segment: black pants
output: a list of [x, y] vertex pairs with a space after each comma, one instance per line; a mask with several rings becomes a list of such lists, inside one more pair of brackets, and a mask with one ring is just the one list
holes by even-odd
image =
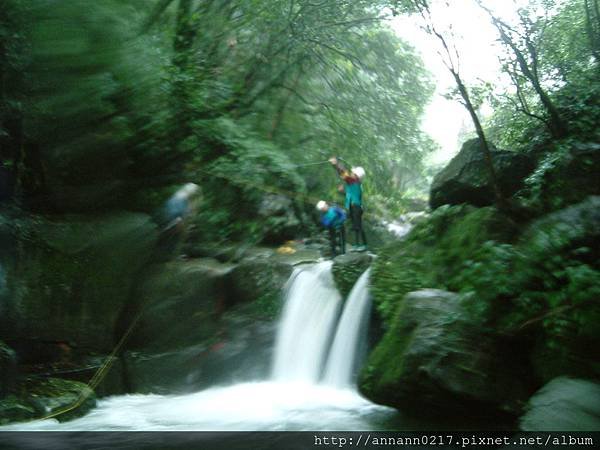
[[[336, 254], [345, 254], [345, 248], [346, 242], [345, 229], [343, 225], [338, 228], [333, 227], [329, 228], [329, 235], [332, 254], [334, 256], [338, 255]], [[340, 252], [338, 253], [336, 252], [338, 245], [339, 245]]]
[[360, 245], [360, 239], [362, 239], [363, 245], [367, 245], [366, 237], [362, 225], [362, 219], [363, 211], [361, 207], [352, 203], [349, 208], [349, 211], [352, 224], [352, 228], [354, 232], [355, 236], [355, 245]]

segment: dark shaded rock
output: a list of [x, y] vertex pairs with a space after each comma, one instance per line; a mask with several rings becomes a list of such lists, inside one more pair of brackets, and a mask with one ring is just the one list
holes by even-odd
[[[257, 253], [244, 259], [228, 274], [228, 305], [243, 303], [252, 303], [257, 316], [265, 318], [275, 318], [280, 310], [282, 291], [293, 270], [292, 264], [280, 261], [277, 257], [270, 257], [265, 254]], [[256, 252], [261, 251], [257, 248]]]
[[[121, 319], [125, 327], [138, 314], [139, 318], [129, 340], [128, 347], [132, 349], [144, 349], [158, 352], [169, 351], [201, 343], [213, 336], [217, 330], [217, 320], [227, 306], [226, 289], [226, 277], [233, 267], [221, 264], [211, 259], [197, 259], [172, 262], [156, 265], [149, 269], [137, 292], [138, 302], [137, 311], [129, 311], [125, 314], [133, 317]], [[127, 332], [124, 327], [120, 334]]]
[[531, 272], [531, 285], [542, 285], [548, 292], [543, 296], [551, 303], [548, 308], [564, 308], [563, 313], [550, 315], [543, 320], [543, 333], [539, 338], [533, 350], [532, 357], [534, 372], [543, 383], [562, 374], [578, 377], [600, 377], [600, 305], [598, 284], [600, 280], [600, 196], [593, 196], [580, 203], [548, 215], [532, 223], [522, 236], [520, 246], [525, 265], [521, 270]]
[[258, 209], [258, 217], [261, 219], [263, 235], [262, 242], [266, 244], [278, 244], [298, 236], [302, 228], [302, 223], [297, 217], [293, 202], [290, 198], [280, 195], [271, 194], [263, 197]]
[[60, 421], [70, 420], [85, 414], [97, 404], [93, 390], [83, 383], [55, 378], [41, 379], [29, 378], [23, 380], [19, 385], [16, 393], [0, 401], [0, 424], [4, 424], [26, 420], [51, 416]]
[[450, 412], [461, 415], [506, 413], [515, 414], [520, 411], [521, 401], [528, 396], [523, 384], [526, 369], [519, 369], [518, 362], [510, 359], [509, 354], [497, 337], [483, 330], [468, 318], [457, 294], [439, 290], [425, 289], [407, 294], [390, 328], [372, 353], [360, 376], [359, 386], [362, 393], [368, 398], [376, 402], [423, 415], [441, 414]]
[[370, 265], [373, 259], [371, 255], [367, 253], [360, 253], [349, 253], [342, 255], [336, 257], [333, 262], [332, 271], [335, 283], [343, 298], [347, 297], [350, 291], [360, 276]]
[[584, 201], [580, 203], [547, 215], [532, 223], [524, 233], [521, 239], [523, 251], [528, 254], [531, 258], [540, 259], [545, 255], [568, 255], [595, 265], [600, 258], [600, 196], [590, 196]]
[[[294, 257], [304, 261], [307, 256], [303, 251], [280, 255], [268, 248], [247, 248], [244, 252], [246, 256], [238, 265], [222, 264], [212, 259], [181, 260], [155, 266], [150, 270], [138, 291], [140, 318], [132, 333], [124, 359], [126, 384], [131, 391], [165, 393], [194, 391], [215, 384], [266, 376], [270, 362], [276, 327], [272, 322], [280, 308], [283, 288], [293, 269]], [[127, 316], [136, 316], [136, 312], [131, 311]]]
[[219, 330], [212, 338], [202, 343], [171, 351], [151, 353], [144, 351], [127, 352], [125, 358], [128, 379], [131, 391], [143, 393], [181, 393], [194, 391], [220, 384], [228, 384], [238, 381], [246, 381], [264, 379], [268, 376], [275, 337], [275, 325], [268, 321], [256, 320], [250, 312], [238, 308], [227, 313], [219, 322]]
[[538, 391], [528, 402], [526, 412], [520, 419], [520, 429], [524, 431], [600, 431], [600, 384], [585, 380], [560, 377], [552, 380]]
[[580, 143], [572, 146], [563, 154], [551, 153], [542, 160], [536, 172], [540, 171], [541, 176], [539, 197], [543, 210], [552, 211], [579, 202], [591, 195], [600, 195], [600, 178], [597, 173], [600, 166], [600, 143]]
[[14, 351], [0, 340], [0, 399], [1, 399], [7, 396], [9, 392], [13, 391], [16, 383], [17, 372], [16, 355]]
[[13, 226], [11, 233], [19, 244], [8, 256], [4, 255], [6, 275], [10, 293], [0, 297], [0, 338], [15, 340], [35, 340], [41, 342], [59, 342], [102, 353], [109, 353], [114, 346], [113, 337], [119, 313], [129, 301], [132, 287], [141, 269], [152, 256], [157, 238], [156, 227], [148, 215], [128, 212], [119, 212], [100, 216], [62, 216], [55, 221], [38, 216], [30, 218], [28, 228]]
[[[446, 204], [455, 205], [463, 203], [468, 203], [477, 206], [489, 206], [495, 202], [493, 187], [490, 182], [484, 155], [478, 139], [473, 139], [464, 143], [460, 151], [441, 172], [436, 175], [431, 186], [429, 205], [434, 209]], [[508, 197], [517, 192], [523, 185], [524, 179], [534, 170], [534, 162], [530, 157], [524, 154], [500, 150], [492, 146], [491, 152], [494, 168], [503, 194]]]

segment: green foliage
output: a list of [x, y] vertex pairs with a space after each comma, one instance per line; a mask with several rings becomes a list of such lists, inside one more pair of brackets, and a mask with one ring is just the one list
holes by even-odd
[[508, 242], [514, 237], [515, 227], [511, 221], [501, 215], [493, 208], [476, 209], [465, 205], [452, 207], [444, 206], [436, 209], [428, 219], [416, 225], [407, 238], [403, 241], [394, 243], [382, 250], [373, 267], [373, 291], [375, 303], [385, 322], [389, 324], [403, 297], [408, 292], [422, 288], [437, 288], [458, 291], [468, 282], [478, 284], [477, 278], [482, 270], [488, 270], [487, 262], [495, 256], [484, 250], [492, 240]]

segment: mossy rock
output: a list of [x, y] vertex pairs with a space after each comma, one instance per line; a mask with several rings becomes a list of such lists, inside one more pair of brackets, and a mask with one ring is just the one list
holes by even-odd
[[578, 143], [567, 148], [549, 153], [540, 163], [530, 179], [529, 183], [538, 203], [544, 211], [554, 211], [582, 201], [589, 195], [600, 195], [600, 177], [598, 177], [598, 168], [600, 164], [600, 143]]
[[333, 277], [336, 285], [343, 298], [346, 298], [359, 277], [367, 270], [373, 260], [372, 256], [366, 253], [348, 253], [343, 255], [337, 256], [334, 260], [332, 268]]
[[374, 303], [386, 326], [390, 323], [404, 296], [409, 292], [423, 288], [435, 288], [459, 291], [462, 286], [461, 274], [467, 266], [478, 259], [482, 246], [487, 242], [512, 242], [518, 235], [518, 228], [516, 224], [493, 207], [477, 208], [467, 205], [440, 207], [414, 227], [404, 240], [395, 242], [383, 248], [374, 262], [371, 280]]
[[51, 417], [61, 421], [67, 421], [84, 415], [96, 405], [96, 400], [94, 392], [89, 386], [83, 383], [56, 378], [42, 379], [28, 378], [21, 381], [15, 393], [0, 402], [0, 424]]
[[520, 370], [517, 361], [510, 362], [498, 338], [476, 323], [472, 323], [459, 295], [441, 290], [425, 289], [407, 294], [390, 328], [370, 356], [360, 375], [359, 386], [362, 393], [372, 401], [421, 415], [436, 415], [441, 413], [458, 412], [464, 417], [476, 414], [517, 414], [528, 393], [524, 384], [526, 369]]
[[241, 303], [252, 303], [255, 317], [265, 319], [275, 319], [281, 310], [283, 289], [293, 271], [293, 265], [282, 262], [272, 255], [268, 256], [261, 254], [260, 255], [250, 256], [241, 261], [228, 275], [228, 299], [229, 306]]

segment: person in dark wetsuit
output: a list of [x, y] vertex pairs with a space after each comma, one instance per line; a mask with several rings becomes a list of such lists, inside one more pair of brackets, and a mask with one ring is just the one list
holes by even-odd
[[366, 250], [367, 246], [366, 236], [362, 224], [363, 207], [362, 194], [362, 180], [366, 171], [361, 167], [354, 167], [349, 171], [340, 163], [336, 157], [333, 157], [328, 160], [336, 169], [340, 177], [344, 181], [345, 203], [345, 208], [349, 211], [355, 238], [355, 246], [352, 248], [360, 252]]
[[321, 200], [315, 205], [321, 214], [321, 223], [329, 232], [332, 255], [333, 257], [337, 256], [337, 248], [339, 243], [340, 254], [345, 254], [345, 232], [344, 223], [346, 219], [346, 214], [343, 209], [335, 205], [330, 205], [326, 202]]

